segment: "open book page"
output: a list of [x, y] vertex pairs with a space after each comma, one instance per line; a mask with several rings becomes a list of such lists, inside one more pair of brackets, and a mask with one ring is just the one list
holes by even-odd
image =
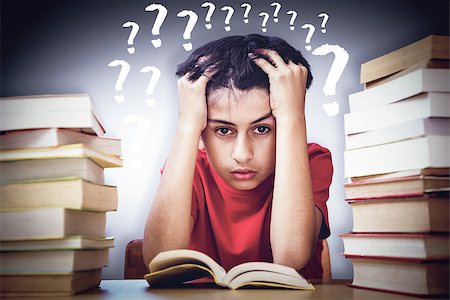
[[300, 276], [296, 270], [292, 268], [282, 265], [266, 262], [250, 262], [246, 263], [243, 263], [236, 266], [229, 270], [224, 279], [224, 283], [228, 284], [235, 278], [240, 275], [247, 272], [254, 271], [267, 271], [270, 273], [277, 273], [282, 274], [296, 278], [299, 278]]
[[209, 268], [197, 263], [192, 263], [190, 264], [184, 264], [176, 265], [160, 270], [149, 273], [144, 276], [146, 280], [151, 287], [158, 287], [179, 285], [196, 279], [207, 277], [213, 277], [214, 281], [218, 284], [217, 279], [215, 275]]
[[265, 287], [284, 288], [306, 290], [315, 290], [312, 284], [307, 281], [297, 273], [296, 277], [284, 274], [267, 271], [251, 271], [240, 274], [229, 282], [227, 286], [232, 289], [237, 289], [244, 286], [256, 286]]
[[145, 278], [149, 283], [158, 283], [165, 278], [169, 278], [172, 283], [178, 282], [180, 283], [208, 276], [212, 276], [218, 285], [223, 285], [223, 279], [227, 273], [220, 265], [207, 255], [198, 251], [185, 249], [184, 249], [161, 252], [150, 262], [149, 267], [151, 273], [146, 275]]

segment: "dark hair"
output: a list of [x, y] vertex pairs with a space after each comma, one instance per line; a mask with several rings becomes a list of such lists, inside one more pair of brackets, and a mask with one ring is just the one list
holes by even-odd
[[[228, 36], [208, 43], [198, 48], [190, 55], [186, 61], [178, 65], [176, 76], [181, 77], [187, 73], [191, 73], [189, 80], [197, 80], [203, 73], [208, 68], [216, 69], [217, 71], [208, 83], [207, 92], [213, 90], [224, 87], [229, 88], [235, 88], [245, 91], [256, 87], [269, 88], [269, 82], [267, 74], [258, 67], [248, 56], [249, 53], [253, 53], [267, 60], [272, 63], [268, 57], [257, 52], [257, 49], [271, 49], [276, 51], [283, 59], [286, 63], [290, 60], [295, 63], [305, 66], [308, 70], [308, 74], [306, 86], [308, 89], [311, 84], [313, 78], [311, 73], [309, 64], [299, 51], [294, 48], [281, 38], [275, 37], [270, 37], [257, 34], [251, 34], [244, 36]], [[201, 57], [205, 58], [205, 61], [198, 62]]]

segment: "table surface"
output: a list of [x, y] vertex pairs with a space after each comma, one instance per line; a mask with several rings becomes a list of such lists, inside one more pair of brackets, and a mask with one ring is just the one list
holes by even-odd
[[[226, 300], [236, 300], [243, 299], [248, 300], [279, 299], [287, 300], [316, 299], [348, 299], [399, 300], [421, 299], [416, 297], [412, 297], [390, 293], [380, 292], [348, 287], [345, 283], [349, 281], [335, 280], [329, 283], [314, 283], [316, 291], [308, 291], [277, 289], [244, 289], [232, 290], [221, 288], [202, 288], [150, 289], [145, 280], [102, 280], [100, 287], [77, 295], [65, 297], [52, 297], [51, 300], [62, 299], [66, 299], [85, 300], [89, 299], [96, 300], [103, 299], [114, 300], [123, 299], [127, 300], [154, 299], [164, 300], [169, 299], [174, 299], [197, 300], [201, 299]], [[38, 297], [28, 298], [29, 299], [41, 299]]]

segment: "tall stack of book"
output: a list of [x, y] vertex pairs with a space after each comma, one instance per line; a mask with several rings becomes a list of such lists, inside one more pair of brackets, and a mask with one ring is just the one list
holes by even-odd
[[361, 69], [361, 83], [365, 85], [363, 91], [349, 95], [350, 112], [344, 116], [346, 143], [345, 158], [345, 176], [349, 179], [345, 185], [346, 199], [351, 206], [353, 217], [353, 228], [351, 233], [341, 235], [344, 243], [344, 256], [352, 261], [354, 272], [352, 286], [356, 287], [414, 295], [449, 296], [449, 237], [450, 137], [449, 36], [430, 36], [362, 64]]
[[104, 168], [122, 167], [120, 140], [103, 137], [104, 131], [89, 95], [50, 95], [0, 98], [0, 295], [43, 295], [74, 294], [98, 286], [100, 282], [102, 268], [108, 264], [109, 248], [114, 247], [114, 238], [105, 236], [106, 212], [116, 210], [118, 199], [116, 187], [104, 184]]

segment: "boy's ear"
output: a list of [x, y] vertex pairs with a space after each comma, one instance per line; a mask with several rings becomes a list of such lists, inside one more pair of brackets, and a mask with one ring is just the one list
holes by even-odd
[[198, 147], [199, 150], [204, 150], [205, 148], [202, 138], [203, 137], [200, 137]]

